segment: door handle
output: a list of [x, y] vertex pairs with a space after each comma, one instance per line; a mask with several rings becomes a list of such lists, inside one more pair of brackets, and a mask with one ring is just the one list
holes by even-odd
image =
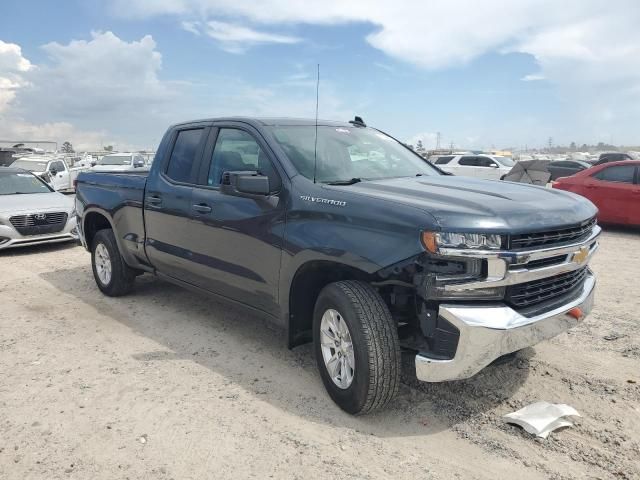
[[196, 204], [192, 205], [193, 209], [194, 210], [199, 213], [206, 214], [206, 213], [210, 213], [212, 210], [211, 206], [208, 205], [203, 203], [199, 203], [201, 204]]
[[146, 201], [147, 205], [152, 206], [159, 207], [162, 203], [162, 199], [160, 196], [154, 195], [150, 195], [146, 197]]

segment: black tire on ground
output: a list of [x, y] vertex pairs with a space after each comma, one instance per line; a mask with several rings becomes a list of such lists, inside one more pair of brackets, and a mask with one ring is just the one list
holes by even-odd
[[[339, 407], [351, 414], [362, 415], [384, 407], [396, 396], [399, 388], [401, 368], [401, 354], [396, 325], [387, 306], [381, 297], [369, 284], [359, 281], [340, 281], [327, 285], [319, 295], [314, 309], [313, 328], [314, 348], [316, 359], [323, 383], [330, 396]], [[329, 373], [322, 354], [320, 328], [322, 316], [329, 309], [333, 309], [340, 313], [349, 330], [354, 350], [355, 366], [352, 384], [346, 389], [339, 388], [332, 379]]]
[[[113, 231], [110, 229], [104, 229], [99, 231], [95, 234], [91, 248], [92, 260], [92, 267], [94, 278], [99, 289], [106, 295], [115, 297], [124, 295], [132, 291], [137, 272], [126, 264], [119, 251]], [[99, 245], [103, 245], [108, 252], [111, 265], [111, 275], [108, 282], [103, 282], [99, 276], [97, 271], [96, 260], [96, 250]]]

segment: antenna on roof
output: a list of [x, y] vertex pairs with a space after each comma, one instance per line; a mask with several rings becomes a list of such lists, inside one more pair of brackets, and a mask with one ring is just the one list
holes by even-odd
[[358, 116], [355, 116], [354, 120], [349, 121], [352, 125], [362, 127], [366, 127], [366, 125], [363, 120], [362, 117]]
[[317, 64], [317, 75], [316, 96], [316, 100], [315, 123], [315, 129], [314, 152], [314, 166], [313, 181], [315, 185], [316, 179], [317, 155], [317, 150], [318, 128], [318, 116], [319, 94], [320, 70], [320, 64]]

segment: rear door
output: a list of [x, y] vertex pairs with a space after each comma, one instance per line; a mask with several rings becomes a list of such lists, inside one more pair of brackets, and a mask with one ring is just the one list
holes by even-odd
[[637, 193], [638, 187], [635, 183], [635, 179], [637, 167], [633, 165], [615, 165], [603, 169], [593, 175], [584, 185], [585, 194], [599, 209], [598, 217], [601, 222], [630, 224], [635, 215], [632, 211], [638, 207]]
[[148, 177], [144, 199], [144, 211], [146, 242], [146, 253], [151, 263], [159, 272], [184, 281], [189, 281], [191, 264], [193, 260], [193, 254], [189, 247], [190, 241], [189, 221], [191, 213], [193, 186], [196, 182], [200, 160], [210, 129], [207, 125], [194, 124], [176, 129], [170, 138], [167, 153], [163, 158], [163, 164], [158, 166], [159, 171]]
[[[273, 153], [257, 131], [248, 125], [238, 122], [214, 124], [216, 128], [202, 162], [198, 186], [194, 188], [191, 216], [189, 247], [197, 261], [193, 268], [194, 282], [205, 289], [274, 314], [278, 314], [277, 291], [285, 216], [286, 197], [282, 185], [283, 173], [277, 170]], [[234, 196], [222, 193], [219, 189], [223, 174], [229, 171], [257, 171], [269, 177], [271, 194], [263, 196]]]

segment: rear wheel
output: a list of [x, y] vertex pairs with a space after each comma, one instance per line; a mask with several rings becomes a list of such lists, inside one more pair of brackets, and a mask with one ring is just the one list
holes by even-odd
[[136, 271], [128, 266], [120, 254], [112, 229], [104, 229], [97, 232], [94, 237], [91, 250], [92, 254], [92, 267], [95, 281], [99, 289], [105, 294], [109, 296], [120, 296], [129, 293], [133, 288], [136, 275]]
[[398, 392], [400, 376], [400, 349], [396, 325], [385, 303], [378, 293], [367, 283], [356, 281], [340, 281], [329, 285], [321, 291], [315, 306], [313, 331], [316, 360], [324, 385], [332, 399], [344, 410], [353, 414], [365, 414], [386, 406]]

